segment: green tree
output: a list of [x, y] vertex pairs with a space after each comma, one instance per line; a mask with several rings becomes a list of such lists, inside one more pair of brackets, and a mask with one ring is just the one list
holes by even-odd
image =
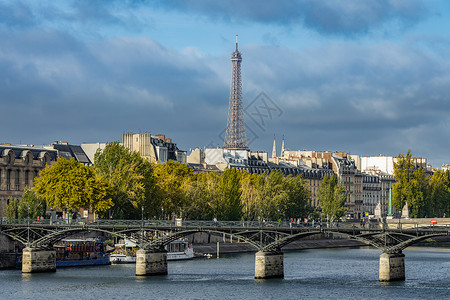
[[394, 174], [396, 181], [393, 185], [392, 197], [393, 205], [398, 209], [402, 209], [404, 205], [408, 202], [408, 199], [411, 195], [411, 178], [414, 171], [414, 167], [412, 163], [412, 154], [409, 149], [406, 155], [402, 154], [404, 153], [398, 155], [397, 160], [394, 164]]
[[413, 162], [412, 152], [408, 149], [407, 155], [399, 154], [397, 160], [394, 164], [394, 174], [396, 181], [393, 186], [393, 205], [398, 209], [402, 209], [407, 202], [411, 218], [412, 217], [422, 217], [426, 215], [428, 209], [427, 205], [428, 199], [427, 190], [428, 192], [428, 181], [429, 179], [424, 168], [415, 169]]
[[301, 175], [294, 176], [290, 175], [284, 178], [285, 184], [285, 188], [289, 196], [289, 200], [286, 211], [285, 216], [289, 218], [302, 218], [306, 217], [310, 214], [312, 210], [310, 206], [310, 201], [311, 195], [309, 185], [305, 179], [303, 179]]
[[447, 169], [446, 171], [438, 170], [430, 177], [429, 184], [429, 189], [428, 200], [426, 210], [426, 216], [431, 217], [442, 217], [450, 215], [450, 173]]
[[5, 216], [9, 219], [11, 220], [16, 219], [21, 219], [19, 216], [19, 207], [21, 200], [16, 198], [10, 197], [8, 199], [8, 204], [6, 205], [5, 212]]
[[325, 176], [320, 187], [318, 191], [319, 206], [323, 213], [326, 217], [328, 222], [332, 223], [341, 217], [344, 216], [348, 209], [345, 206], [346, 197], [345, 192], [345, 188], [339, 183], [335, 174], [334, 173], [331, 177]]
[[153, 175], [153, 168], [151, 163], [144, 159], [136, 152], [132, 152], [127, 148], [117, 142], [113, 143], [107, 143], [106, 147], [102, 150], [97, 151], [94, 158], [94, 163], [96, 173], [103, 178], [111, 186], [111, 197], [114, 204], [104, 215], [104, 217], [118, 218], [122, 219], [127, 218], [131, 218], [135, 219], [140, 217], [144, 206], [144, 215], [153, 217], [158, 213], [155, 192], [155, 187]]
[[214, 208], [214, 213], [218, 220], [240, 220], [242, 215], [241, 194], [242, 194], [240, 181], [241, 175], [240, 171], [234, 168], [230, 168], [225, 170], [223, 174], [221, 175], [217, 185], [217, 204]]
[[428, 181], [429, 177], [426, 173], [424, 168], [420, 168], [414, 172], [410, 179], [410, 190], [407, 199], [410, 216], [414, 218], [423, 217], [426, 215], [426, 210], [427, 210], [426, 206], [428, 187]]
[[218, 172], [201, 172], [203, 173], [194, 174], [190, 179], [185, 182], [185, 195], [186, 199], [185, 203], [184, 214], [186, 218], [197, 220], [212, 220], [214, 217], [214, 205], [216, 197], [216, 189], [219, 177]]
[[289, 194], [286, 188], [284, 179], [285, 179], [284, 175], [278, 171], [274, 171], [269, 174], [263, 174], [256, 180], [258, 192], [258, 215], [259, 219], [272, 220], [277, 220], [281, 218], [284, 218], [289, 205]]
[[255, 173], [251, 175], [246, 171], [242, 173], [241, 182], [241, 203], [243, 211], [243, 216], [244, 220], [258, 220], [258, 196], [257, 181], [261, 175]]
[[46, 167], [35, 180], [35, 184], [33, 189], [38, 197], [43, 197], [46, 201], [47, 205], [62, 210], [77, 210], [81, 208], [87, 209], [89, 208], [97, 212], [107, 211], [113, 204], [110, 197], [110, 192], [109, 185], [100, 177], [96, 175], [93, 168], [80, 164], [73, 158], [69, 160], [60, 157], [54, 165]]
[[10, 219], [23, 219], [28, 218], [35, 219], [38, 217], [45, 216], [46, 212], [46, 205], [45, 200], [39, 197], [35, 194], [33, 190], [26, 188], [23, 193], [21, 199], [9, 197], [9, 203], [6, 207], [5, 215]]

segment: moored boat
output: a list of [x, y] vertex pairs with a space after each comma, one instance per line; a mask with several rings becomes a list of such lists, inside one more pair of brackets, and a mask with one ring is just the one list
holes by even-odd
[[56, 252], [56, 267], [88, 266], [91, 265], [105, 265], [110, 264], [110, 258], [106, 250], [106, 244], [103, 242], [95, 240], [67, 239], [68, 240], [63, 240], [54, 245]]
[[190, 244], [183, 240], [176, 240], [165, 247], [168, 252], [167, 255], [167, 259], [168, 261], [173, 260], [181, 260], [192, 259], [194, 256], [194, 252], [192, 246]]
[[[194, 252], [192, 246], [184, 240], [176, 240], [165, 247], [167, 254], [167, 261], [179, 260], [183, 260], [190, 259], [194, 258]], [[110, 255], [111, 264], [119, 264], [136, 263], [136, 245], [126, 240], [124, 244], [116, 244], [116, 251]]]
[[[56, 267], [70, 267], [81, 266], [104, 265], [110, 264], [110, 257], [108, 251], [106, 251], [106, 243], [104, 242], [93, 239], [64, 239], [53, 246], [56, 252]], [[16, 268], [22, 268], [22, 254], [16, 256]]]

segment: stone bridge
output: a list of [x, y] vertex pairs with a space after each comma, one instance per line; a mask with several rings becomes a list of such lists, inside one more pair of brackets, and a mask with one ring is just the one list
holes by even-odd
[[56, 254], [52, 244], [72, 235], [83, 232], [101, 232], [135, 241], [139, 248], [136, 261], [136, 275], [154, 275], [167, 274], [167, 258], [164, 246], [180, 238], [200, 232], [225, 235], [233, 239], [243, 241], [253, 246], [257, 251], [255, 255], [255, 278], [284, 278], [283, 254], [281, 249], [292, 242], [309, 236], [321, 234], [337, 234], [350, 239], [354, 239], [381, 250], [379, 270], [379, 281], [405, 280], [405, 266], [403, 250], [413, 244], [433, 237], [450, 235], [450, 226], [446, 225], [437, 226], [430, 224], [407, 226], [397, 226], [393, 228], [384, 222], [376, 225], [370, 224], [363, 227], [356, 224], [340, 223], [331, 228], [324, 226], [311, 227], [289, 223], [261, 222], [227, 222], [193, 221], [174, 222], [170, 221], [155, 221], [100, 220], [90, 223], [75, 223], [52, 224], [44, 222], [23, 222], [17, 221], [10, 224], [0, 224], [0, 232], [24, 245], [22, 264], [22, 273], [56, 271]]

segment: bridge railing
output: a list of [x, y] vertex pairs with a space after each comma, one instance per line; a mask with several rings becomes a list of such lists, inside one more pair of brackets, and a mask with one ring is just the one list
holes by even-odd
[[[341, 222], [332, 224], [320, 223], [297, 223], [293, 222], [255, 221], [209, 221], [187, 220], [119, 220], [113, 219], [83, 220], [72, 219], [68, 220], [60, 219], [56, 220], [44, 219], [40, 220], [22, 219], [9, 220], [4, 218], [0, 219], [1, 224], [24, 225], [47, 225], [92, 226], [115, 226], [122, 227], [126, 226], [135, 227], [152, 227], [159, 228], [164, 227], [177, 228], [175, 227], [194, 228], [205, 227], [212, 228], [234, 228], [238, 227], [245, 228], [263, 228], [267, 229], [272, 228], [288, 228], [335, 229], [356, 229], [361, 230], [372, 229], [376, 230], [383, 229], [383, 223], [371, 224], [361, 224], [353, 222]], [[425, 224], [422, 226], [416, 226], [412, 228], [393, 228], [387, 227], [384, 229], [428, 229], [432, 228], [441, 229], [450, 229], [450, 225], [431, 225]]]
[[69, 225], [76, 226], [74, 225], [97, 226], [134, 226], [177, 227], [218, 227], [222, 228], [227, 227], [261, 228], [292, 227], [320, 227], [319, 223], [315, 224], [303, 223], [298, 224], [294, 222], [258, 221], [209, 221], [187, 220], [178, 221], [176, 220], [124, 220], [108, 219], [88, 220], [60, 219], [56, 220], [44, 219], [40, 220], [20, 219], [11, 219], [13, 220], [2, 219], [0, 224], [29, 225]]

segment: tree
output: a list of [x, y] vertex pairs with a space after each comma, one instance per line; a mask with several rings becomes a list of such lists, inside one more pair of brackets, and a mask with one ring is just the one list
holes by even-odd
[[334, 173], [331, 177], [325, 176], [319, 189], [318, 192], [319, 205], [321, 209], [323, 214], [327, 217], [328, 222], [332, 223], [336, 220], [345, 215], [347, 209], [345, 206], [346, 197], [345, 192], [345, 188], [339, 183], [335, 174]]
[[284, 175], [278, 171], [274, 171], [270, 173], [261, 174], [257, 180], [256, 179], [256, 184], [258, 192], [258, 202], [257, 207], [259, 211], [257, 213], [260, 220], [264, 219], [267, 220], [275, 220], [283, 218], [286, 210], [289, 197], [284, 185]]
[[165, 217], [166, 216], [172, 217], [177, 216], [181, 217], [183, 212], [183, 208], [186, 207], [186, 191], [191, 188], [189, 185], [194, 174], [193, 169], [185, 164], [178, 163], [178, 162], [169, 161], [164, 164], [157, 164], [154, 169], [155, 183], [157, 187], [158, 206], [160, 209], [161, 216]]
[[214, 210], [215, 216], [220, 220], [240, 220], [242, 215], [241, 194], [242, 194], [240, 181], [241, 177], [240, 171], [234, 168], [230, 168], [225, 170], [223, 174], [221, 175], [217, 185], [217, 205]]
[[255, 173], [250, 175], [247, 171], [242, 173], [241, 180], [241, 203], [243, 211], [243, 216], [244, 220], [258, 220], [258, 191], [256, 182], [261, 175]]
[[415, 169], [413, 162], [412, 152], [408, 149], [407, 155], [399, 154], [397, 160], [394, 164], [394, 174], [396, 181], [393, 186], [393, 204], [398, 209], [402, 209], [407, 202], [411, 217], [422, 217], [426, 215], [427, 210], [426, 203], [428, 200], [427, 190], [428, 192], [428, 176], [423, 168]]
[[285, 216], [292, 218], [302, 218], [306, 217], [310, 214], [312, 210], [310, 206], [310, 201], [311, 193], [307, 181], [300, 175], [295, 176], [289, 175], [285, 179], [285, 188], [287, 191], [289, 199]]
[[438, 170], [430, 177], [429, 182], [429, 190], [427, 202], [426, 212], [426, 216], [433, 217], [442, 217], [450, 215], [450, 173], [447, 169], [446, 171]]
[[113, 204], [110, 195], [110, 189], [108, 184], [100, 177], [96, 175], [93, 168], [80, 164], [73, 158], [69, 160], [60, 157], [54, 165], [46, 167], [35, 180], [34, 190], [37, 196], [45, 198], [47, 205], [62, 210], [76, 210], [82, 208], [86, 209], [90, 208], [94, 211], [100, 212], [108, 210]]
[[215, 215], [215, 205], [217, 197], [217, 184], [219, 180], [219, 176], [217, 172], [203, 172], [201, 173], [195, 174], [186, 181], [184, 186], [185, 188], [185, 198], [184, 216], [187, 218], [197, 220], [212, 220]]
[[410, 180], [410, 190], [408, 194], [407, 201], [410, 214], [410, 217], [416, 218], [420, 217], [424, 217], [426, 214], [426, 205], [428, 185], [428, 176], [426, 173], [424, 168], [419, 168], [418, 170], [414, 171], [412, 176]]
[[39, 197], [35, 194], [33, 190], [27, 188], [23, 191], [22, 199], [20, 199], [9, 197], [9, 203], [6, 207], [5, 215], [10, 219], [23, 219], [28, 218], [35, 219], [38, 217], [45, 216], [46, 210], [46, 205], [45, 200]]
[[155, 186], [154, 181], [152, 164], [141, 157], [139, 153], [130, 151], [130, 150], [117, 142], [112, 143], [107, 143], [105, 148], [96, 152], [94, 159], [96, 173], [103, 178], [111, 186], [111, 197], [114, 204], [105, 215], [105, 217], [118, 218], [140, 218], [142, 211], [142, 207], [144, 207], [144, 213], [148, 216], [155, 216], [158, 212], [156, 208]]
[[404, 205], [408, 202], [408, 198], [411, 194], [411, 177], [414, 171], [414, 167], [412, 163], [412, 155], [409, 149], [406, 155], [402, 154], [404, 153], [398, 155], [397, 160], [394, 164], [394, 174], [396, 181], [393, 185], [393, 189], [392, 196], [393, 205], [398, 209], [402, 209]]

